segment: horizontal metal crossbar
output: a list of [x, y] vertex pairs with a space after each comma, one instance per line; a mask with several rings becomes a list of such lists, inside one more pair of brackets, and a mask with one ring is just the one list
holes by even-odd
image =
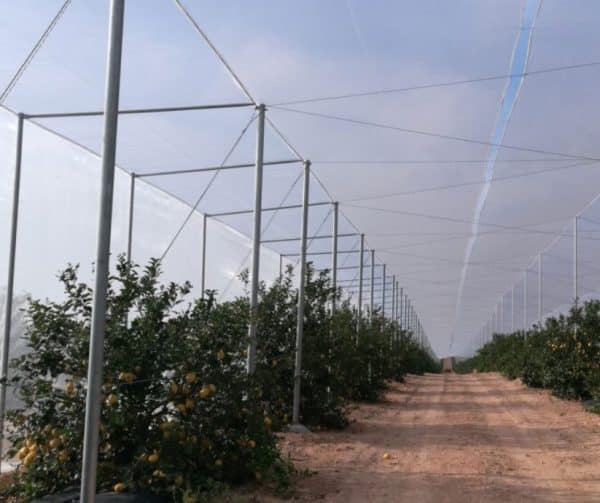
[[[338, 250], [337, 254], [349, 254], [358, 253], [361, 251], [359, 250]], [[324, 251], [322, 252], [308, 252], [305, 254], [310, 255], [329, 255], [333, 252], [329, 251]], [[301, 255], [298, 253], [290, 253], [288, 254], [283, 254], [280, 256], [287, 257], [295, 257]]]
[[[227, 212], [215, 213], [206, 214], [207, 217], [218, 217], [238, 215], [245, 214], [251, 214], [255, 210], [251, 209], [249, 210], [239, 210]], [[302, 205], [284, 205], [286, 206], [281, 206], [262, 208], [262, 212], [269, 211], [273, 211], [293, 209], [297, 209], [302, 208]], [[317, 206], [330, 205], [332, 202], [327, 201], [323, 202], [310, 203], [309, 206]]]
[[[255, 103], [246, 102], [241, 103], [235, 103], [204, 105], [199, 105], [172, 107], [150, 108], [127, 109], [117, 112], [121, 115], [146, 114], [191, 111], [250, 107], [255, 107]], [[78, 117], [87, 117], [100, 116], [104, 115], [104, 111], [88, 111], [84, 112], [45, 113], [41, 114], [24, 114], [24, 118], [31, 119], [69, 118]]]
[[[285, 242], [298, 241], [302, 238], [298, 237], [296, 238], [286, 238], [266, 240], [260, 241], [263, 243], [274, 243]], [[321, 235], [317, 236], [309, 236], [306, 238], [310, 240], [319, 239], [328, 239], [333, 238], [333, 235]], [[344, 234], [338, 234], [337, 236], [338, 238], [343, 237], [348, 237], [360, 235], [357, 233], [346, 233]]]
[[[360, 269], [360, 266], [344, 266], [342, 267], [337, 267], [337, 271], [348, 270], [356, 270]], [[325, 268], [321, 269], [317, 269], [317, 271], [321, 271], [330, 270], [330, 268]], [[372, 266], [369, 264], [370, 265], [365, 265], [364, 268], [365, 270], [369, 269]], [[384, 264], [375, 264], [374, 267], [383, 267]], [[386, 276], [387, 278], [391, 278], [391, 276]], [[344, 281], [342, 280], [337, 280], [340, 281]]]
[[[162, 176], [207, 172], [238, 169], [255, 167], [255, 162], [249, 163], [228, 165], [186, 169], [169, 171], [161, 171], [137, 174], [135, 175], [139, 178], [145, 178], [158, 176]], [[263, 162], [263, 166], [280, 165], [296, 163], [300, 163], [301, 161], [297, 159], [289, 159], [291, 160], [269, 161]]]

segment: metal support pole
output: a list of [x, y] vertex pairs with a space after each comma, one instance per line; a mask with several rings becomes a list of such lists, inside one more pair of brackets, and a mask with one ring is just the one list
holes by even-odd
[[524, 275], [524, 300], [523, 321], [523, 331], [526, 332], [527, 328], [527, 307], [528, 309], [527, 302], [528, 293], [527, 288], [527, 279], [528, 274], [526, 269]]
[[281, 277], [283, 274], [283, 255], [280, 254], [279, 257], [279, 276]]
[[392, 277], [392, 297], [391, 316], [390, 318], [392, 322], [396, 322], [397, 320], [396, 316], [397, 314], [397, 302], [398, 294], [396, 281], [395, 276], [394, 274]]
[[402, 300], [402, 293], [401, 295], [402, 289], [399, 285], [399, 281], [396, 280], [394, 275], [394, 281], [396, 289], [396, 298], [394, 316], [394, 320], [397, 324], [399, 329], [401, 326], [401, 317], [400, 308]]
[[[207, 226], [208, 218], [206, 214], [203, 214], [202, 246], [201, 269], [201, 298], [204, 298], [206, 286], [206, 262], [207, 240]], [[280, 270], [281, 268], [281, 256], [280, 258]]]
[[383, 264], [382, 281], [383, 285], [382, 286], [382, 316], [385, 320], [386, 293], [386, 264]]
[[403, 297], [404, 299], [403, 291], [403, 287], [400, 288], [399, 303], [399, 311], [400, 329], [404, 328], [403, 315]]
[[13, 186], [12, 203], [11, 224], [9, 242], [9, 249], [8, 272], [6, 294], [4, 308], [4, 319], [0, 376], [2, 380], [0, 387], [0, 460], [3, 459], [4, 420], [5, 416], [7, 384], [8, 373], [13, 300], [14, 290], [14, 281], [16, 248], [20, 194], [23, 134], [24, 118], [23, 114], [18, 114], [15, 163]]
[[577, 302], [579, 297], [578, 288], [578, 216], [575, 215], [573, 225], [573, 278], [574, 298], [574, 302]]
[[[333, 206], [333, 218], [332, 241], [331, 273], [332, 285], [333, 289], [337, 292], [337, 273], [338, 267], [337, 263], [338, 255], [338, 241], [339, 207], [339, 203], [334, 201]], [[332, 300], [332, 314], [335, 313], [336, 307], [336, 299], [335, 294]]]
[[362, 317], [362, 306], [363, 284], [363, 280], [364, 258], [364, 234], [361, 234], [360, 239], [359, 264], [359, 281], [358, 304], [358, 325], [357, 329], [359, 329]]
[[540, 253], [538, 256], [538, 318], [538, 323], [541, 327], [542, 320], [543, 304], [543, 297], [542, 293], [543, 283], [543, 255]]
[[515, 293], [514, 284], [511, 290], [511, 333], [515, 333]]
[[405, 305], [405, 317], [404, 324], [406, 331], [410, 331], [409, 321], [410, 301], [407, 294], [404, 295]]
[[134, 210], [135, 190], [136, 174], [131, 172], [130, 177], [130, 186], [129, 205], [128, 226], [127, 249], [127, 261], [130, 262], [132, 255], [132, 244], [133, 230]]
[[370, 287], [370, 316], [373, 320], [374, 308], [374, 292], [375, 270], [375, 251], [371, 249], [370, 253], [371, 259], [371, 264]]
[[303, 206], [301, 228], [301, 239], [299, 273], [299, 284], [297, 304], [297, 319], [296, 342], [293, 397], [292, 424], [299, 425], [300, 396], [301, 390], [302, 347], [303, 337], [306, 271], [306, 257], [309, 210], [310, 161], [304, 161], [304, 169]]
[[500, 333], [504, 333], [504, 295], [503, 295], [500, 300]]
[[104, 134], [102, 150], [102, 173], [95, 274], [89, 353], [85, 421], [80, 498], [81, 503], [91, 503], [95, 502], [100, 418], [104, 339], [106, 324], [106, 309], [108, 282], [115, 166], [116, 152], [122, 48], [124, 11], [125, 0], [111, 0], [110, 8], [107, 70], [104, 115]]
[[252, 263], [250, 293], [250, 313], [249, 336], [249, 344], [247, 353], [247, 373], [254, 374], [256, 363], [257, 331], [256, 316], [258, 301], [259, 272], [261, 236], [263, 172], [264, 139], [265, 121], [265, 105], [261, 104], [257, 106], [258, 117], [257, 120], [257, 135], [256, 154], [255, 177], [254, 212], [253, 240], [252, 251]]

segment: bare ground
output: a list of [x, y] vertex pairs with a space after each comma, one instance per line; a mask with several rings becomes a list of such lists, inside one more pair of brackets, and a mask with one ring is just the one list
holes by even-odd
[[[579, 403], [560, 400], [543, 391], [528, 389], [517, 381], [509, 381], [497, 374], [479, 374], [463, 375], [446, 374], [408, 377], [405, 384], [392, 384], [384, 403], [362, 406], [354, 412], [352, 425], [346, 431], [286, 435], [283, 444], [297, 468], [315, 473], [298, 481], [297, 500], [307, 502], [460, 502], [600, 502], [600, 416], [585, 412]], [[281, 501], [265, 496], [258, 501], [271, 502]]]

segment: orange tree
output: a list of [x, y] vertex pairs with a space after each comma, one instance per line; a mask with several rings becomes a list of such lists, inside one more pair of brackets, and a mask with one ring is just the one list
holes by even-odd
[[[159, 284], [159, 262], [153, 261], [142, 271], [120, 258], [115, 275], [110, 278], [105, 349], [102, 421], [100, 430], [99, 489], [154, 493], [188, 501], [225, 483], [239, 483], [252, 478], [274, 477], [280, 482], [286, 482], [286, 465], [281, 463], [272, 431], [285, 427], [291, 419], [297, 316], [297, 294], [290, 269], [270, 286], [260, 285], [258, 309], [254, 314], [258, 329], [256, 373], [249, 377], [246, 372], [247, 327], [251, 316], [247, 295], [218, 305], [212, 291], [196, 302], [186, 301], [191, 285]], [[31, 301], [27, 313], [27, 354], [13, 361], [13, 384], [24, 406], [10, 413], [12, 451], [21, 461], [12, 491], [30, 498], [79, 484], [92, 294], [88, 286], [78, 282], [76, 267], [69, 267], [60, 277], [66, 293], [64, 302]], [[407, 372], [419, 373], [436, 367], [431, 357], [419, 347], [414, 338], [377, 312], [362, 319], [358, 330], [358, 314], [348, 299], [342, 300], [340, 291], [331, 287], [326, 271], [317, 275], [309, 265], [306, 280], [300, 421], [313, 428], [346, 426], [349, 400], [377, 400], [388, 378], [400, 378]], [[335, 313], [330, 310], [333, 299], [338, 303]]]
[[[155, 260], [141, 273], [121, 259], [117, 266], [117, 274], [111, 278], [108, 303], [98, 474], [99, 489], [157, 493], [180, 500], [209, 491], [222, 482], [238, 482], [252, 478], [260, 478], [279, 466], [279, 457], [270, 424], [253, 384], [246, 375], [241, 354], [245, 345], [246, 308], [240, 301], [217, 306], [211, 296], [192, 304], [183, 303], [190, 285], [159, 285], [159, 265]], [[11, 492], [27, 498], [48, 494], [79, 483], [86, 387], [87, 358], [91, 313], [91, 289], [78, 281], [76, 268], [70, 266], [60, 277], [65, 287], [66, 299], [62, 303], [31, 301], [27, 313], [27, 331], [25, 335], [30, 351], [12, 362], [14, 376], [11, 382], [24, 406], [9, 413], [11, 453], [22, 461], [16, 472]]]
[[521, 377], [524, 383], [532, 386], [550, 388], [558, 397], [586, 399], [592, 398], [600, 399], [600, 301], [592, 300], [581, 304], [576, 303], [566, 315], [547, 318], [542, 326], [537, 326], [525, 333], [501, 334], [494, 335], [493, 340], [482, 347], [473, 358], [458, 365], [458, 369], [486, 371], [498, 371], [510, 378]]

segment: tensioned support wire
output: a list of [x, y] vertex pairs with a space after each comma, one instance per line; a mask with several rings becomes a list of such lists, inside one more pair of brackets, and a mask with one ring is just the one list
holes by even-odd
[[501, 143], [495, 143], [490, 141], [464, 137], [414, 129], [388, 124], [342, 116], [321, 113], [282, 107], [272, 106], [273, 109], [333, 121], [342, 122], [379, 129], [391, 130], [396, 132], [436, 138], [445, 140], [494, 147], [501, 149], [549, 155], [569, 159], [589, 161], [600, 161], [600, 158], [585, 155], [581, 155], [547, 150], [530, 147], [519, 146]]
[[66, 0], [62, 5], [48, 26], [34, 45], [32, 49], [17, 70], [17, 71], [0, 95], [0, 104], [4, 103], [6, 99], [18, 82], [26, 70], [27, 68], [50, 35], [70, 5], [72, 0]]
[[[213, 175], [192, 207], [167, 246], [159, 259], [162, 261], [168, 253], [179, 236], [195, 212], [196, 212], [199, 205], [216, 180], [219, 175], [220, 171], [215, 171]], [[244, 127], [225, 156], [221, 164], [225, 165], [237, 148], [248, 129], [256, 118], [256, 114], [254, 111], [248, 123]]]
[[194, 29], [202, 38], [222, 64], [226, 69], [229, 74], [239, 88], [254, 105], [258, 104], [242, 81], [233, 70], [226, 60], [199, 25], [180, 0], [173, 0], [176, 5]]
[[[240, 89], [255, 103], [257, 103], [252, 97], [248, 90], [243, 84], [240, 78], [236, 75], [234, 71], [190, 14], [185, 8], [180, 0], [174, 0], [176, 4], [208, 45], [223, 64]], [[578, 157], [567, 154], [543, 151], [536, 149], [531, 149], [524, 147], [516, 147], [505, 145], [501, 145], [500, 147], [533, 152], [543, 153], [571, 158], [581, 158], [596, 161], [596, 159], [585, 157]], [[450, 136], [412, 130], [405, 130], [405, 132], [409, 132], [417, 134], [424, 134], [459, 141], [465, 141], [473, 143], [491, 143], [482, 141]], [[287, 139], [281, 133], [268, 118], [271, 125], [276, 131], [292, 151], [301, 159], [303, 158]], [[383, 127], [390, 128], [390, 126], [373, 123], [366, 123], [366, 121], [356, 121], [351, 119], [348, 121], [378, 127]], [[346, 118], [342, 118], [330, 116], [328, 118], [338, 120], [346, 120]], [[291, 109], [287, 110], [302, 113], [304, 112]], [[558, 69], [550, 69], [547, 71], [558, 71]], [[580, 66], [585, 66], [589, 64], [586, 63]], [[323, 117], [324, 114], [317, 114]], [[570, 65], [574, 67], [579, 65]], [[402, 129], [393, 127], [393, 129]], [[591, 65], [596, 63], [589, 63]], [[283, 107], [278, 108], [283, 109]]]

